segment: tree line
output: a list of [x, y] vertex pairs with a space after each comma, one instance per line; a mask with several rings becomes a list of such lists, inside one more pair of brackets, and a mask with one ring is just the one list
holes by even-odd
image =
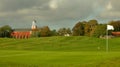
[[[64, 35], [69, 34], [71, 36], [87, 36], [96, 37], [105, 36], [106, 34], [107, 24], [112, 25], [113, 25], [114, 29], [114, 31], [120, 31], [120, 21], [111, 21], [106, 24], [105, 23], [103, 24], [98, 24], [100, 23], [96, 20], [90, 20], [88, 21], [80, 21], [76, 23], [72, 29], [68, 28], [61, 28], [58, 30], [53, 29], [55, 30], [49, 30], [51, 29], [47, 26], [41, 27], [43, 28], [38, 28], [37, 31], [33, 31], [31, 37], [42, 37], [57, 36], [66, 36]], [[11, 37], [11, 32], [13, 32], [13, 30], [9, 25], [5, 25], [5, 26], [0, 27], [0, 37]], [[109, 31], [109, 35], [111, 35], [111, 32], [113, 31]]]
[[5, 25], [5, 26], [0, 27], [0, 37], [11, 37], [11, 32], [13, 31], [11, 27], [9, 25]]

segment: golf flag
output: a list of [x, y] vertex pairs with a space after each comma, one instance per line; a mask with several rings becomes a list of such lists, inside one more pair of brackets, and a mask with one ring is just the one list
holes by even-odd
[[114, 27], [111, 25], [107, 25], [107, 30], [114, 30]]

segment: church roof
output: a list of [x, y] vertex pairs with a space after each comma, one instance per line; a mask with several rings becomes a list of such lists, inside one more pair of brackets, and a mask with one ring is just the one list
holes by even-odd
[[27, 31], [31, 31], [31, 29], [29, 28], [22, 28], [20, 29], [12, 29], [15, 31], [19, 31], [21, 32], [24, 31], [22, 32]]

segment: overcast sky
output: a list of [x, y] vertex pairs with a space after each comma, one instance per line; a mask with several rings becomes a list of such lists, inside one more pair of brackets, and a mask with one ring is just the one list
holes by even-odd
[[14, 28], [31, 28], [31, 25], [34, 18], [37, 22], [38, 27], [46, 26], [46, 25], [50, 27], [52, 29], [57, 29], [63, 27], [68, 27], [72, 28], [78, 21], [83, 21], [83, 20], [87, 21], [91, 19], [96, 19], [101, 23], [106, 23], [111, 20], [119, 20], [120, 18], [120, 0], [0, 0], [0, 26], [7, 25], [9, 25], [13, 27]]

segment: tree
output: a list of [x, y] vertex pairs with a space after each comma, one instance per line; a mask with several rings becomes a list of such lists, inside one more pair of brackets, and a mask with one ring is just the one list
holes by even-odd
[[69, 33], [71, 36], [72, 33], [70, 28], [67, 28], [66, 30], [68, 35]]
[[71, 29], [69, 28], [60, 28], [58, 31], [58, 35], [63, 36], [67, 34], [71, 34]]
[[73, 28], [72, 30], [73, 32], [73, 36], [78, 36], [82, 35], [83, 37], [84, 33], [84, 24], [82, 22], [78, 22]]
[[108, 24], [113, 26], [114, 27], [114, 31], [120, 31], [120, 21], [110, 21]]
[[85, 24], [85, 35], [89, 36], [93, 36], [91, 35], [93, 34], [95, 29], [98, 24], [97, 20], [89, 20], [91, 21], [87, 21], [89, 22]]
[[12, 28], [8, 25], [4, 25], [6, 26], [2, 26], [0, 29], [0, 37], [11, 37]]
[[51, 32], [49, 27], [47, 26], [45, 26], [39, 30], [40, 34], [40, 36], [46, 37], [47, 36], [51, 36]]
[[87, 23], [86, 22], [84, 31], [86, 36], [90, 36], [91, 29], [89, 24]]
[[38, 31], [32, 31], [31, 37], [40, 37], [40, 32]]
[[97, 26], [96, 27], [92, 35], [94, 37], [98, 37], [106, 35], [106, 24], [100, 24]]
[[51, 31], [51, 36], [57, 36], [58, 34], [56, 30], [55, 29]]

